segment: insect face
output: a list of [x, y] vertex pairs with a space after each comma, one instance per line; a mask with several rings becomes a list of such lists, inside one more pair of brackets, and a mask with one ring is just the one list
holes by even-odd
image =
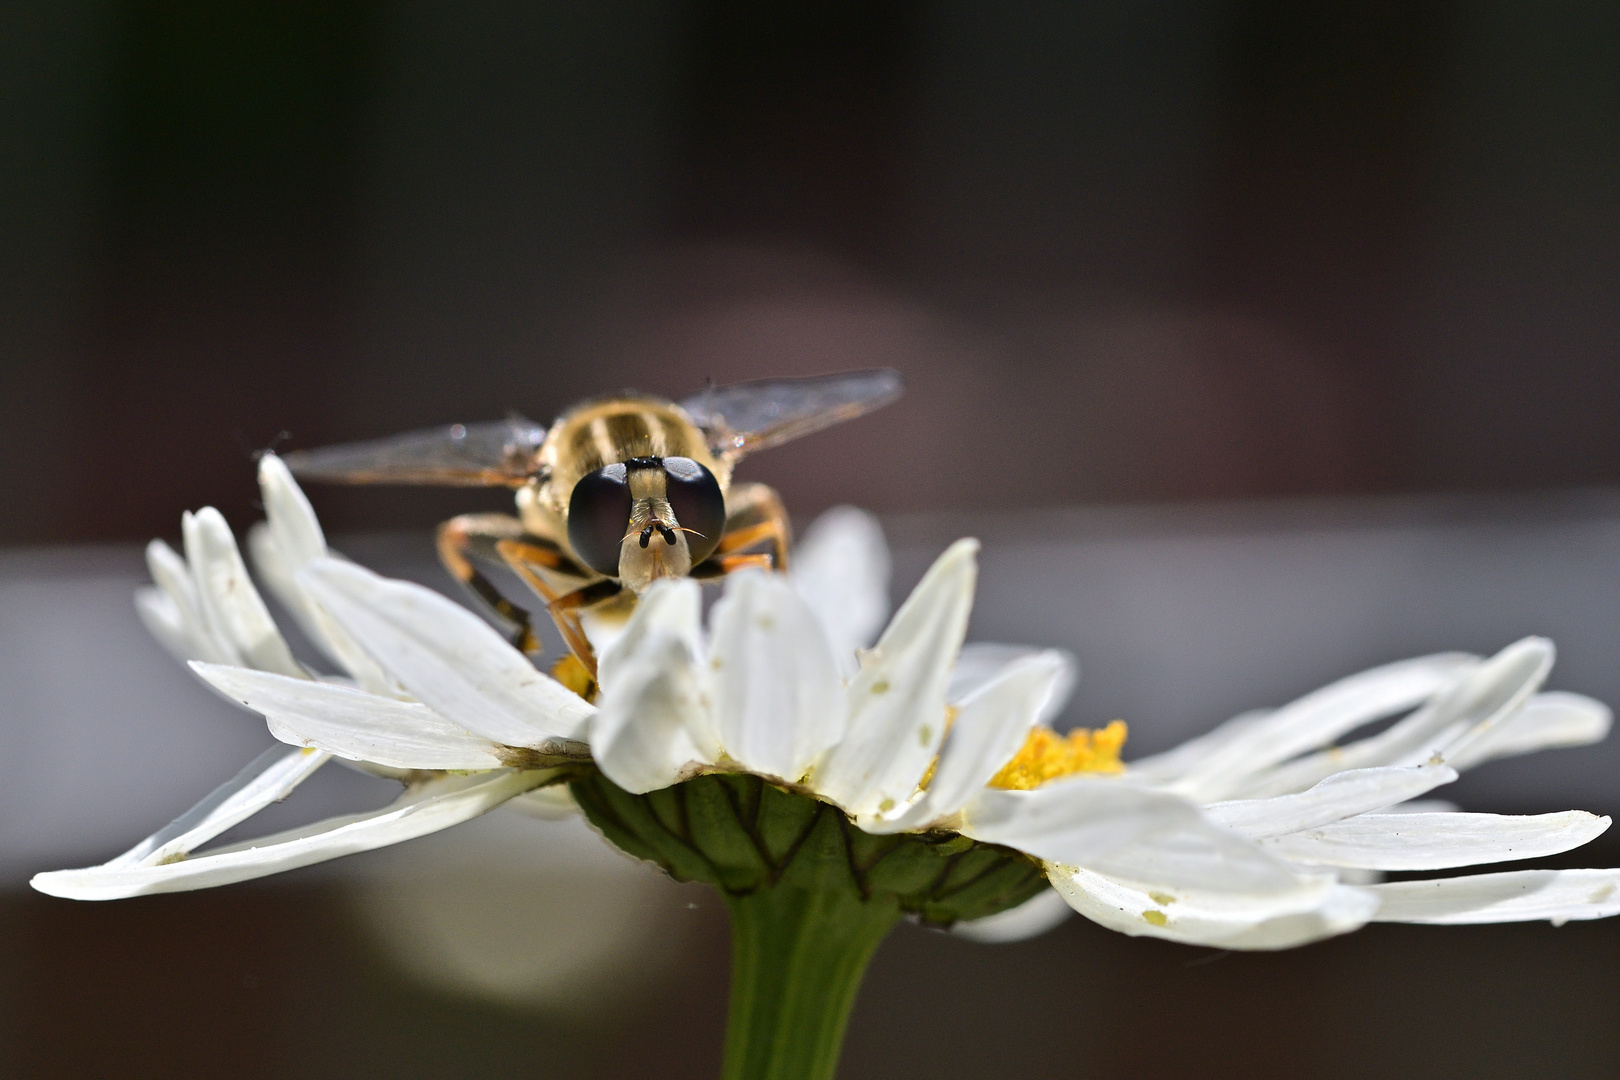
[[639, 593], [659, 577], [684, 575], [714, 552], [725, 525], [725, 500], [717, 480], [706, 467], [688, 457], [637, 457], [590, 472], [577, 482], [570, 497], [567, 529], [570, 546], [591, 568]]

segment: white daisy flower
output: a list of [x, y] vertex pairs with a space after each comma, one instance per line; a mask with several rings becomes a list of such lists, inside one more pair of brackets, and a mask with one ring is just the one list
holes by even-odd
[[[1441, 870], [1551, 855], [1593, 840], [1610, 821], [1581, 811], [1517, 817], [1402, 807], [1489, 758], [1597, 741], [1610, 727], [1607, 707], [1575, 694], [1537, 693], [1554, 660], [1551, 643], [1530, 637], [1487, 659], [1446, 653], [1373, 668], [1271, 711], [1246, 714], [1172, 751], [1122, 766], [1123, 723], [1061, 737], [1048, 729], [1074, 678], [1071, 658], [1051, 650], [963, 644], [975, 586], [977, 543], [964, 539], [943, 553], [868, 649], [886, 612], [887, 551], [870, 517], [836, 510], [808, 532], [791, 576], [747, 571], [730, 578], [705, 627], [696, 581], [656, 583], [599, 661], [600, 694], [592, 702], [540, 671], [478, 615], [419, 585], [383, 578], [330, 553], [309, 505], [277, 458], [260, 467], [268, 520], [251, 538], [261, 575], [344, 677], [315, 677], [296, 662], [253, 587], [225, 523], [212, 509], [185, 518], [185, 558], [156, 542], [147, 552], [156, 584], [136, 599], [152, 632], [224, 696], [266, 717], [279, 746], [174, 823], [104, 866], [36, 875], [36, 889], [92, 900], [196, 888], [253, 878], [445, 829], [515, 799], [541, 813], [568, 806], [568, 790], [596, 827], [624, 850], [740, 899], [839, 874], [841, 925], [877, 939], [903, 912], [990, 941], [1039, 933], [1071, 909], [1122, 932], [1227, 948], [1283, 948], [1381, 921], [1455, 923], [1596, 918], [1620, 913], [1620, 870], [1522, 871], [1366, 885], [1373, 872]], [[288, 792], [330, 756], [404, 780], [406, 792], [390, 807], [201, 853], [200, 846]], [[1358, 728], [1395, 718], [1379, 733], [1344, 743]], [[749, 906], [732, 904], [745, 943]]]

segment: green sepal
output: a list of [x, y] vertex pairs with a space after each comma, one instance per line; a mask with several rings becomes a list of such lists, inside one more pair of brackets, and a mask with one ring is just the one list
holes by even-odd
[[721, 892], [733, 919], [732, 988], [723, 1080], [831, 1080], [850, 1011], [865, 967], [888, 930], [906, 913], [931, 926], [986, 916], [1021, 904], [1047, 886], [1039, 863], [1018, 851], [947, 832], [880, 835], [864, 832], [833, 804], [747, 774], [706, 775], [645, 795], [630, 795], [594, 770], [573, 778], [570, 790], [587, 816], [606, 838], [633, 856], [654, 862], [677, 879], [707, 882]]
[[892, 900], [899, 910], [934, 926], [993, 914], [1024, 902], [1046, 886], [1039, 863], [1016, 850], [951, 833], [870, 834], [862, 831], [834, 805], [747, 774], [706, 775], [641, 796], [627, 794], [596, 771], [573, 780], [571, 790], [587, 816], [611, 842], [636, 857], [655, 862], [677, 879], [710, 883], [731, 898], [748, 895], [762, 888], [810, 889], [842, 893], [868, 902]]

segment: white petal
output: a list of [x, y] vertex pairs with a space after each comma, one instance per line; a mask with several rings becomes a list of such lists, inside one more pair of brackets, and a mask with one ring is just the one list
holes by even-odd
[[316, 647], [369, 691], [399, 697], [402, 690], [331, 617], [305, 594], [295, 581], [298, 571], [315, 559], [334, 554], [327, 549], [323, 532], [309, 502], [282, 461], [271, 453], [260, 460], [259, 481], [268, 519], [250, 529], [248, 541], [255, 565], [272, 592], [287, 607]]
[[793, 781], [802, 779], [811, 765], [844, 735], [847, 708], [842, 681], [820, 622], [781, 575], [746, 570], [729, 578], [725, 595], [717, 604], [711, 617], [712, 637], [709, 653], [716, 734], [725, 754], [752, 771]]
[[284, 560], [268, 524], [260, 521], [248, 531], [248, 547], [255, 569], [270, 591], [288, 610], [314, 645], [365, 690], [393, 697], [405, 696], [404, 692], [326, 612], [312, 601], [297, 584], [295, 576], [299, 567], [291, 565]]
[[[1169, 786], [1201, 803], [1230, 797], [1241, 791], [1246, 777], [1303, 752], [1315, 749], [1360, 726], [1420, 704], [1448, 684], [1472, 658], [1455, 654], [1441, 654], [1393, 663], [1343, 679], [1286, 705], [1249, 727], [1242, 735], [1213, 750], [1203, 761]], [[1312, 778], [1304, 787], [1322, 778]]]
[[810, 526], [795, 550], [790, 572], [791, 583], [822, 623], [842, 674], [849, 678], [857, 669], [856, 651], [867, 647], [883, 624], [889, 610], [890, 555], [879, 523], [870, 514], [844, 505], [827, 511]]
[[154, 586], [137, 587], [134, 599], [137, 615], [149, 633], [174, 657], [183, 662], [197, 658], [200, 652], [213, 652], [211, 646], [199, 648], [198, 640], [186, 622], [172, 596], [161, 588]]
[[295, 570], [312, 560], [327, 555], [327, 549], [323, 532], [311, 505], [284, 463], [274, 453], [266, 453], [260, 457], [258, 475], [268, 526], [277, 549], [285, 563]]
[[294, 659], [249, 576], [228, 526], [218, 511], [208, 506], [195, 514], [185, 514], [182, 521], [187, 560], [193, 577], [202, 614], [220, 645], [230, 650], [235, 663], [296, 677], [308, 677]]
[[[1002, 673], [1007, 666], [1024, 658], [1052, 651], [1028, 646], [982, 642], [964, 643], [953, 670], [947, 693], [947, 702], [959, 704]], [[1078, 665], [1071, 653], [1061, 653], [1064, 659], [1064, 668], [1060, 682], [1054, 685], [1035, 722], [1048, 723], [1061, 712], [1071, 695], [1079, 674]]]
[[1463, 733], [1447, 741], [1441, 751], [1448, 760], [1454, 756], [1469, 757], [1474, 744], [1490, 737], [1494, 730], [1518, 712], [1542, 685], [1553, 667], [1556, 649], [1550, 639], [1527, 637], [1507, 647], [1486, 663], [1485, 668], [1499, 670], [1497, 678], [1477, 687], [1466, 683], [1454, 692], [1464, 700], [1457, 708], [1459, 715], [1457, 725]]
[[961, 646], [972, 602], [976, 572], [977, 540], [961, 540], [939, 557], [901, 608], [848, 687], [849, 718], [846, 736], [816, 771], [813, 780], [816, 790], [841, 804], [852, 816], [886, 815], [914, 799], [917, 786], [943, 740], [946, 716], [946, 690], [952, 665]]
[[1369, 888], [1382, 902], [1375, 921], [1458, 925], [1543, 920], [1555, 922], [1601, 918], [1620, 914], [1620, 869], [1571, 869], [1567, 870], [1529, 870], [1381, 884]]
[[1260, 845], [1199, 815], [1195, 820], [1178, 822], [1150, 832], [1138, 841], [1085, 863], [1088, 869], [1116, 879], [1153, 882], [1168, 886], [1259, 895], [1268, 893], [1285, 894], [1299, 889], [1300, 872], [1262, 849]]
[[1535, 695], [1517, 712], [1506, 718], [1471, 744], [1451, 751], [1447, 759], [1460, 770], [1497, 758], [1524, 754], [1550, 748], [1586, 745], [1600, 741], [1608, 735], [1612, 721], [1612, 711], [1602, 702], [1574, 693], [1550, 692]]
[[925, 796], [907, 813], [889, 824], [874, 821], [868, 828], [881, 832], [918, 828], [960, 810], [1016, 753], [1030, 730], [1071, 676], [1068, 655], [1055, 650], [1025, 655], [1002, 667], [990, 681], [979, 684], [973, 694], [961, 703]]
[[295, 788], [329, 760], [326, 753], [277, 744], [266, 750], [229, 780], [168, 825], [106, 864], [110, 867], [160, 863], [174, 856], [186, 854], [273, 803], [286, 798]]
[[1324, 777], [1346, 769], [1384, 765], [1416, 764], [1438, 753], [1449, 762], [1460, 739], [1472, 738], [1471, 733], [1492, 731], [1498, 723], [1518, 712], [1549, 674], [1553, 660], [1553, 645], [1544, 639], [1527, 638], [1509, 645], [1488, 660], [1466, 668], [1429, 704], [1376, 735], [1344, 746], [1310, 755], [1255, 777], [1246, 784], [1251, 796], [1273, 795], [1300, 790]]
[[1549, 856], [1586, 844], [1607, 829], [1610, 820], [1577, 810], [1550, 814], [1521, 816], [1463, 813], [1366, 814], [1315, 829], [1265, 840], [1264, 848], [1294, 863], [1388, 870], [1428, 870]]
[[264, 716], [274, 737], [294, 745], [315, 747], [348, 759], [373, 762], [397, 768], [436, 770], [486, 770], [506, 765], [492, 741], [458, 728], [423, 704], [393, 699], [338, 685], [301, 680], [236, 667], [193, 663], [193, 670], [230, 700]]
[[202, 611], [195, 583], [186, 561], [163, 541], [154, 539], [147, 546], [145, 552], [147, 566], [160, 594], [168, 600], [166, 605], [153, 599], [141, 600], [144, 590], [137, 590], [137, 610], [150, 631], [181, 661], [196, 659], [223, 662], [235, 661], [235, 653], [230, 645], [217, 640]]
[[1393, 767], [1353, 770], [1331, 776], [1305, 792], [1263, 799], [1217, 803], [1205, 808], [1205, 815], [1254, 839], [1281, 835], [1315, 827], [1384, 808], [1414, 798], [1457, 778], [1457, 772], [1447, 765], [1431, 764], [1413, 767]]
[[391, 805], [379, 811], [329, 819], [312, 825], [162, 865], [108, 866], [36, 874], [32, 886], [51, 895], [84, 900], [102, 900], [210, 887], [248, 880], [392, 844], [435, 832], [482, 814], [550, 778], [544, 771], [501, 771], [492, 773], [435, 777], [410, 789]]
[[1188, 889], [1115, 878], [1082, 868], [1048, 865], [1048, 879], [1076, 911], [1103, 926], [1134, 936], [1150, 936], [1190, 944], [1230, 949], [1278, 949], [1292, 947], [1356, 929], [1373, 918], [1379, 901], [1367, 890], [1338, 884], [1328, 874], [1301, 878], [1291, 890], [1248, 894], [1238, 891]]
[[1134, 785], [1118, 777], [1081, 776], [1049, 783], [1030, 791], [981, 790], [963, 809], [960, 832], [983, 841], [1006, 844], [1047, 861], [1070, 866], [1081, 865], [1111, 878], [1159, 883], [1184, 888], [1255, 894], [1292, 894], [1300, 888], [1301, 874], [1252, 841], [1206, 818], [1196, 807], [1174, 794]]
[[590, 734], [591, 752], [604, 774], [624, 790], [638, 794], [667, 787], [693, 774], [699, 766], [714, 762], [712, 747], [701, 746], [693, 734], [711, 731], [708, 707], [704, 698], [703, 673], [685, 640], [673, 634], [654, 634], [640, 639], [636, 647], [622, 656], [612, 688], [604, 688]]
[[958, 922], [949, 929], [951, 934], [979, 943], [990, 944], [1012, 943], [1035, 937], [1048, 932], [1069, 919], [1074, 913], [1062, 896], [1049, 888], [1017, 907], [982, 918]]
[[297, 577], [298, 584], [348, 632], [393, 679], [444, 719], [505, 745], [541, 747], [556, 739], [581, 739], [594, 710], [588, 703], [541, 672], [480, 617], [433, 591], [411, 583], [386, 579], [348, 562], [329, 558], [312, 561]]
[[638, 600], [622, 631], [599, 656], [597, 682], [606, 692], [618, 679], [618, 670], [626, 658], [632, 655], [654, 636], [674, 636], [684, 641], [693, 657], [700, 658], [704, 655], [701, 624], [701, 591], [697, 582], [689, 578], [657, 580]]
[[1259, 709], [1245, 712], [1231, 718], [1205, 733], [1163, 752], [1130, 761], [1128, 765], [1129, 773], [1133, 780], [1164, 785], [1183, 776], [1224, 747], [1242, 738], [1273, 714], [1275, 710]]

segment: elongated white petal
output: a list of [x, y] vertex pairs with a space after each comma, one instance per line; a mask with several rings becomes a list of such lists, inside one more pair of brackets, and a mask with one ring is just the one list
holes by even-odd
[[315, 747], [341, 757], [406, 769], [443, 770], [478, 770], [498, 768], [506, 764], [493, 742], [457, 727], [420, 703], [401, 701], [330, 683], [297, 680], [242, 668], [192, 662], [193, 671], [232, 701], [264, 716], [274, 737], [297, 746]]
[[1303, 876], [1290, 890], [1249, 893], [1238, 891], [1191, 889], [1112, 877], [1083, 868], [1048, 865], [1048, 877], [1054, 887], [1077, 912], [1106, 927], [1133, 936], [1149, 936], [1196, 945], [1245, 950], [1284, 949], [1357, 929], [1374, 917], [1379, 900], [1367, 890], [1338, 884], [1330, 875]]
[[868, 646], [887, 618], [889, 607], [890, 556], [880, 525], [871, 515], [852, 507], [840, 506], [827, 511], [811, 525], [796, 548], [790, 572], [790, 582], [823, 624], [841, 674], [847, 678], [857, 671], [857, 651]]
[[874, 831], [883, 832], [918, 828], [959, 811], [1020, 748], [1029, 731], [1070, 676], [1068, 655], [1055, 650], [1024, 655], [999, 669], [989, 681], [980, 683], [970, 697], [962, 701], [925, 796], [903, 816], [890, 823], [876, 822], [867, 826]]
[[497, 742], [513, 746], [542, 747], [557, 739], [581, 739], [594, 710], [591, 705], [541, 672], [478, 616], [435, 592], [412, 583], [385, 579], [351, 563], [325, 557], [313, 561], [297, 575], [298, 584], [348, 632], [393, 679], [444, 719]]
[[812, 781], [817, 791], [835, 800], [854, 816], [886, 815], [910, 802], [926, 769], [938, 751], [945, 732], [947, 687], [951, 668], [962, 643], [975, 586], [977, 540], [961, 540], [939, 557], [901, 608], [848, 687], [849, 718], [846, 736], [816, 771]]
[[304, 593], [296, 582], [297, 572], [314, 559], [336, 554], [328, 551], [322, 530], [309, 502], [282, 461], [271, 453], [260, 460], [259, 481], [267, 520], [257, 524], [248, 533], [248, 546], [257, 570], [273, 594], [287, 608], [316, 647], [368, 691], [400, 697], [401, 690], [342, 628]]
[[1225, 746], [1247, 736], [1250, 731], [1270, 717], [1275, 710], [1259, 709], [1244, 712], [1225, 721], [1209, 731], [1163, 752], [1130, 761], [1129, 772], [1134, 781], [1156, 784], [1167, 784], [1182, 777]]
[[1447, 765], [1431, 764], [1413, 767], [1390, 767], [1347, 771], [1328, 778], [1305, 792], [1264, 799], [1224, 802], [1205, 807], [1206, 816], [1253, 839], [1277, 836], [1315, 827], [1384, 808], [1414, 798], [1457, 778], [1457, 772]]
[[1246, 781], [1246, 794], [1261, 796], [1300, 790], [1324, 777], [1346, 769], [1385, 765], [1416, 764], [1438, 753], [1449, 762], [1460, 738], [1468, 738], [1470, 732], [1493, 730], [1497, 723], [1517, 713], [1546, 678], [1553, 661], [1552, 644], [1544, 639], [1527, 638], [1510, 645], [1487, 660], [1464, 669], [1446, 689], [1425, 706], [1375, 736], [1300, 758]]
[[218, 511], [210, 507], [182, 517], [187, 560], [196, 588], [200, 608], [218, 643], [230, 650], [233, 660], [244, 665], [296, 677], [308, 677], [295, 660], [249, 577], [228, 525]]
[[701, 591], [697, 582], [689, 578], [657, 580], [639, 599], [623, 630], [599, 656], [597, 681], [604, 691], [610, 690], [619, 679], [618, 672], [628, 658], [644, 647], [646, 641], [655, 636], [673, 636], [685, 642], [692, 656], [701, 659], [704, 655], [701, 621]]
[[1195, 806], [1176, 795], [1132, 784], [1119, 777], [1081, 776], [1049, 783], [1030, 791], [981, 790], [962, 810], [961, 832], [976, 839], [1011, 846], [1049, 862], [1071, 866], [1082, 865], [1105, 876], [1130, 881], [1147, 881], [1184, 888], [1255, 894], [1292, 894], [1300, 888], [1300, 873], [1247, 838], [1205, 817]]
[[984, 944], [1001, 944], [1026, 940], [1048, 932], [1072, 917], [1074, 911], [1059, 893], [1049, 888], [1017, 907], [982, 918], [958, 922], [949, 929], [953, 935]]
[[228, 781], [162, 829], [109, 862], [108, 867], [156, 864], [188, 853], [273, 803], [284, 799], [300, 784], [329, 760], [327, 753], [277, 744], [263, 752]]
[[1545, 920], [1560, 924], [1566, 921], [1602, 918], [1620, 914], [1620, 869], [1569, 869], [1565, 870], [1525, 870], [1382, 884], [1369, 887], [1382, 903], [1375, 921], [1456, 925]]
[[672, 634], [653, 634], [639, 640], [636, 647], [623, 656], [612, 688], [604, 688], [590, 734], [591, 753], [605, 775], [623, 789], [638, 794], [667, 787], [693, 774], [700, 765], [714, 763], [714, 748], [700, 745], [698, 739], [712, 727], [705, 695], [704, 674], [687, 641]]
[[726, 594], [714, 609], [709, 653], [716, 734], [725, 753], [749, 770], [798, 782], [816, 760], [844, 735], [846, 716], [845, 690], [821, 623], [781, 575], [746, 570], [729, 578]]
[[1300, 871], [1265, 851], [1260, 845], [1199, 815], [1195, 820], [1180, 822], [1152, 831], [1137, 842], [1086, 862], [1087, 868], [1113, 878], [1154, 882], [1169, 886], [1253, 894], [1293, 892], [1299, 887]]
[[185, 559], [162, 540], [154, 539], [147, 544], [144, 554], [147, 567], [154, 583], [173, 598], [188, 623], [203, 625], [203, 617], [196, 585]]
[[202, 611], [195, 583], [185, 560], [162, 540], [152, 540], [145, 549], [147, 567], [157, 588], [156, 595], [148, 589], [137, 590], [136, 603], [138, 613], [150, 631], [177, 658], [183, 661], [194, 659], [222, 662], [235, 661], [235, 650], [228, 644], [218, 640]]
[[[1441, 654], [1393, 663], [1340, 680], [1275, 711], [1211, 753], [1170, 786], [1200, 803], [1231, 797], [1242, 792], [1245, 778], [1302, 752], [1316, 749], [1352, 729], [1418, 705], [1449, 684], [1461, 668], [1472, 663], [1472, 658], [1455, 654]], [[1312, 778], [1304, 787], [1322, 778]]]
[[[953, 670], [947, 692], [947, 701], [954, 705], [960, 704], [978, 691], [983, 686], [1003, 673], [1008, 666], [1028, 657], [1056, 651], [1027, 646], [984, 642], [971, 642], [963, 645]], [[1056, 653], [1064, 658], [1064, 667], [1059, 681], [1053, 686], [1036, 719], [1035, 723], [1048, 723], [1060, 713], [1069, 700], [1079, 676], [1079, 667], [1071, 653]]]
[[156, 586], [137, 587], [134, 599], [137, 614], [146, 630], [174, 657], [183, 662], [199, 658], [199, 654], [214, 654], [211, 644], [200, 646], [192, 626], [188, 626], [178, 606], [170, 594]]
[[311, 505], [282, 460], [274, 453], [265, 453], [259, 460], [258, 480], [265, 507], [267, 523], [278, 551], [287, 564], [296, 568], [327, 554], [325, 536]]
[[1457, 708], [1459, 735], [1446, 741], [1440, 750], [1448, 759], [1454, 756], [1468, 757], [1474, 744], [1491, 736], [1495, 730], [1518, 712], [1541, 686], [1551, 671], [1555, 656], [1554, 644], [1546, 638], [1527, 637], [1508, 646], [1486, 663], [1485, 668], [1499, 670], [1498, 678], [1478, 686], [1466, 681], [1452, 695], [1464, 698], [1464, 704]]
[[411, 788], [394, 803], [379, 811], [333, 818], [305, 827], [161, 865], [114, 866], [40, 873], [32, 879], [32, 887], [51, 895], [84, 900], [107, 900], [139, 895], [199, 889], [248, 880], [396, 843], [435, 832], [480, 815], [551, 778], [545, 771], [504, 770], [492, 773], [435, 777]]
[[248, 548], [256, 570], [271, 592], [293, 616], [308, 637], [324, 655], [363, 688], [371, 692], [393, 697], [408, 696], [326, 611], [312, 601], [296, 583], [296, 572], [300, 568], [285, 561], [268, 524], [261, 522], [253, 526], [248, 533]]
[[1386, 870], [1429, 870], [1548, 856], [1583, 845], [1606, 830], [1611, 820], [1581, 811], [1524, 816], [1461, 813], [1367, 814], [1329, 825], [1263, 841], [1264, 848], [1294, 863]]
[[1448, 759], [1460, 771], [1492, 759], [1529, 753], [1545, 749], [1586, 745], [1600, 741], [1610, 732], [1612, 711], [1601, 702], [1573, 693], [1552, 692], [1534, 695], [1521, 709], [1498, 724], [1477, 740], [1449, 752]]

